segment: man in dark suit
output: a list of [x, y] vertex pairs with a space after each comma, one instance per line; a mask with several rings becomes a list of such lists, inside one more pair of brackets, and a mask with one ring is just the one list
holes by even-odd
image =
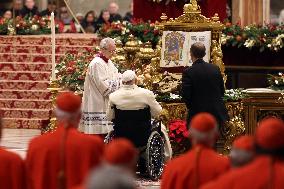
[[192, 117], [198, 113], [203, 112], [207, 112], [212, 114], [217, 120], [220, 128], [229, 117], [223, 100], [224, 92], [225, 92], [223, 79], [219, 68], [215, 65], [206, 62], [202, 59], [206, 54], [206, 50], [205, 46], [201, 43], [197, 42], [191, 46], [190, 50], [190, 54], [193, 64], [193, 65], [185, 70], [182, 77], [182, 96], [185, 102], [188, 109], [188, 125]]

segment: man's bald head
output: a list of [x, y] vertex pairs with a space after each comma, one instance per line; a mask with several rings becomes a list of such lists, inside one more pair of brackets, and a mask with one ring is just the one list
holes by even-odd
[[203, 43], [199, 42], [197, 42], [193, 44], [190, 49], [190, 54], [193, 62], [198, 59], [202, 59], [206, 54], [206, 49]]

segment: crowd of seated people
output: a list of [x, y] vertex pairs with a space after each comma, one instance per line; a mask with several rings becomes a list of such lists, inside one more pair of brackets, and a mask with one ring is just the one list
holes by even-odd
[[94, 33], [99, 30], [100, 27], [104, 24], [109, 24], [113, 22], [122, 21], [131, 21], [133, 16], [133, 2], [131, 2], [130, 7], [130, 11], [123, 17], [118, 13], [119, 9], [118, 4], [114, 2], [110, 2], [108, 8], [103, 9], [98, 17], [97, 16], [95, 11], [91, 10], [87, 12], [85, 16], [81, 13], [74, 13], [76, 18], [72, 18], [70, 12], [66, 6], [61, 7], [57, 7], [56, 1], [49, 0], [46, 10], [39, 11], [34, 0], [15, 0], [12, 8], [4, 11], [0, 16], [6, 19], [10, 19], [13, 18], [13, 12], [17, 18], [17, 16], [26, 17], [32, 17], [36, 15], [42, 17], [51, 15], [53, 11], [56, 17], [56, 21], [59, 26], [59, 33], [81, 33], [82, 31], [81, 26], [86, 33]]

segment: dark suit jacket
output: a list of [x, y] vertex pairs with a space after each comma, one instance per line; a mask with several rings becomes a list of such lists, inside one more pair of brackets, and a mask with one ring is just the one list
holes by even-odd
[[206, 112], [210, 113], [215, 116], [219, 124], [223, 124], [224, 122], [228, 120], [228, 114], [223, 100], [224, 92], [225, 92], [223, 79], [219, 68], [215, 65], [206, 62], [201, 59], [196, 60], [192, 66], [188, 68], [183, 72], [182, 81], [182, 89], [181, 93], [189, 111], [188, 114], [188, 124], [192, 117], [196, 114], [200, 112]]

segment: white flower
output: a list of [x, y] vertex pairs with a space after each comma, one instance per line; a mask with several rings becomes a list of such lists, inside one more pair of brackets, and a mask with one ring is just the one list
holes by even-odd
[[55, 72], [56, 74], [59, 73], [59, 70], [56, 69]]
[[275, 84], [277, 84], [278, 86], [279, 81], [277, 80], [275, 80]]
[[278, 73], [279, 76], [283, 76], [283, 73], [281, 72]]
[[252, 39], [248, 39], [246, 40], [244, 45], [248, 48], [250, 48], [254, 46], [256, 42], [256, 41]]
[[170, 93], [170, 98], [172, 99], [176, 99], [180, 98], [180, 96], [175, 94]]

